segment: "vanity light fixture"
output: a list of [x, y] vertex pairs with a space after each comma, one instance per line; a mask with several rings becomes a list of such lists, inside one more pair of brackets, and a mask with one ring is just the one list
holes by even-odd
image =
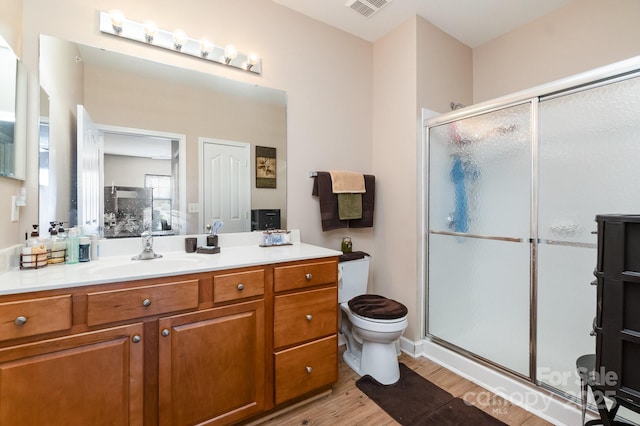
[[114, 35], [122, 38], [147, 44], [196, 57], [213, 62], [259, 74], [263, 71], [260, 57], [254, 53], [243, 53], [238, 51], [236, 47], [230, 44], [225, 47], [217, 46], [206, 38], [198, 40], [188, 37], [184, 31], [178, 30], [172, 32], [159, 28], [151, 21], [139, 22], [126, 18], [124, 14], [118, 10], [113, 10], [109, 12], [100, 12], [100, 32]]

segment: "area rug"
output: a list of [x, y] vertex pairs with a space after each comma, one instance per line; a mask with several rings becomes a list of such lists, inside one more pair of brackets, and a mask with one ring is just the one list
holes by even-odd
[[450, 394], [416, 373], [405, 365], [400, 362], [400, 381], [390, 385], [382, 385], [367, 374], [356, 381], [356, 386], [393, 418], [403, 426], [433, 425], [444, 426], [468, 425], [481, 426], [496, 426], [505, 424], [476, 407], [469, 405], [459, 398], [455, 398]]

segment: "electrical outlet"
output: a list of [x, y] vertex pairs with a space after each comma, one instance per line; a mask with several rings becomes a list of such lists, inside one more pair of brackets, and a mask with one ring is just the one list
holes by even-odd
[[199, 211], [199, 204], [197, 203], [188, 203], [188, 213], [198, 213]]

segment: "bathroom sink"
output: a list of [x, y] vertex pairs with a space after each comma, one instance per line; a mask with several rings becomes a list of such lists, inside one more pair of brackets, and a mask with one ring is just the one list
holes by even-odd
[[156, 273], [169, 273], [173, 271], [179, 272], [197, 267], [206, 265], [206, 261], [203, 257], [186, 256], [178, 258], [161, 258], [146, 260], [132, 260], [129, 258], [118, 257], [114, 258], [102, 258], [87, 265], [86, 273], [93, 275], [110, 275], [116, 273], [120, 274], [141, 275]]

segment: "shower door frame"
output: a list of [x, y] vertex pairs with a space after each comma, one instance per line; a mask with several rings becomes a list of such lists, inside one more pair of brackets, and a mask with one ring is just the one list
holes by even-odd
[[[571, 398], [537, 380], [537, 304], [538, 236], [538, 137], [539, 130], [538, 115], [539, 101], [588, 89], [618, 81], [640, 76], [640, 56], [615, 63], [576, 75], [461, 109], [455, 110], [423, 121], [422, 163], [420, 182], [422, 187], [419, 214], [422, 219], [421, 226], [422, 241], [419, 254], [422, 284], [424, 322], [423, 334], [424, 338], [464, 356], [507, 374], [553, 392], [567, 399]], [[429, 279], [428, 275], [429, 255], [429, 149], [429, 128], [527, 103], [531, 103], [531, 169], [530, 254], [529, 310], [529, 375], [525, 376], [506, 367], [448, 342], [429, 333]], [[447, 231], [447, 235], [456, 235]]]

